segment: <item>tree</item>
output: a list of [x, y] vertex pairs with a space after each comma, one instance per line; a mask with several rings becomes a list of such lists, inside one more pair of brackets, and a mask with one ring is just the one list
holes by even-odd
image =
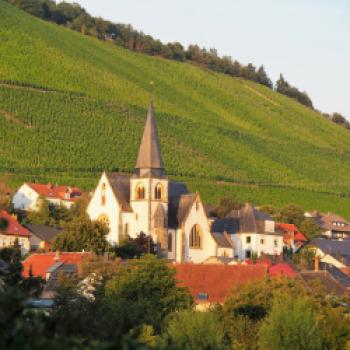
[[91, 251], [97, 254], [103, 254], [110, 248], [105, 236], [108, 234], [109, 229], [102, 223], [98, 221], [91, 221], [87, 219], [78, 218], [67, 223], [63, 229], [63, 232], [59, 233], [53, 240], [51, 245], [53, 250], [70, 251]]
[[201, 312], [190, 310], [184, 310], [170, 315], [166, 328], [166, 335], [171, 345], [176, 349], [192, 350], [221, 349], [223, 348], [223, 342], [222, 335], [219, 329], [218, 323], [212, 312]]
[[302, 295], [298, 298], [293, 298], [287, 294], [274, 299], [272, 309], [269, 315], [262, 325], [259, 332], [259, 346], [261, 350], [315, 350], [322, 349], [321, 334], [318, 324], [315, 310], [313, 309], [311, 299]]
[[291, 224], [295, 224], [296, 226], [300, 226], [301, 224], [305, 219], [304, 214], [304, 210], [300, 207], [294, 204], [290, 204], [282, 208], [281, 213], [281, 221], [284, 222]]
[[221, 199], [219, 205], [214, 209], [213, 214], [218, 217], [220, 218], [224, 218], [225, 217], [233, 210], [237, 210], [241, 208], [242, 206], [242, 204], [238, 202], [231, 198], [229, 198], [225, 197]]
[[23, 268], [21, 261], [21, 252], [18, 243], [17, 239], [17, 245], [15, 241], [14, 247], [7, 247], [0, 249], [0, 259], [4, 260], [9, 266], [9, 273], [5, 275], [4, 280], [7, 285], [12, 286], [16, 285], [22, 280], [22, 276], [21, 276]]
[[164, 320], [166, 316], [173, 312], [188, 308], [192, 306], [192, 299], [187, 290], [176, 285], [175, 276], [175, 270], [167, 266], [167, 262], [152, 255], [146, 255], [138, 259], [130, 260], [127, 265], [122, 265], [118, 275], [111, 279], [106, 286], [106, 301], [109, 307], [124, 316], [122, 322], [125, 331], [145, 324], [150, 325], [154, 328], [155, 332], [159, 333]]
[[300, 231], [305, 234], [308, 239], [311, 240], [314, 238], [318, 237], [321, 233], [322, 231], [319, 225], [318, 226], [312, 218], [306, 218], [306, 219], [302, 221], [301, 225], [299, 227]]
[[42, 225], [53, 225], [54, 221], [52, 217], [51, 218], [50, 204], [47, 200], [41, 197], [38, 200], [38, 209], [36, 210], [28, 210], [25, 220], [25, 222], [30, 223]]
[[155, 249], [156, 245], [150, 235], [147, 235], [142, 232], [135, 238], [129, 238], [121, 242], [120, 245], [115, 248], [115, 252], [117, 256], [123, 259], [129, 259], [139, 257], [144, 254], [149, 253], [155, 253]]

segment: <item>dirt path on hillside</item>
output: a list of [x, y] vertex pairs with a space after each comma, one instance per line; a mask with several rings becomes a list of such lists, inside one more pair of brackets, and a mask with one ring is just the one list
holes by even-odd
[[33, 127], [22, 122], [22, 121], [15, 117], [15, 115], [11, 113], [0, 108], [0, 114], [2, 114], [7, 121], [12, 122], [13, 122], [24, 127], [28, 129], [32, 129]]
[[0, 87], [4, 87], [13, 89], [20, 90], [30, 91], [43, 93], [45, 94], [50, 93], [54, 93], [57, 91], [51, 90], [46, 90], [38, 88], [33, 87], [29, 87], [25, 86], [11, 84], [5, 83], [0, 83]]
[[267, 101], [276, 106], [279, 106], [279, 104], [263, 94], [253, 88], [249, 86], [244, 84], [244, 87], [247, 88], [247, 89], [255, 94], [260, 97]]

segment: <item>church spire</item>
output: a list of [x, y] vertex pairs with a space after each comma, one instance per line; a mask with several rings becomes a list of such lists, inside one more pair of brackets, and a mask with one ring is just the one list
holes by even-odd
[[156, 123], [154, 115], [153, 101], [151, 100], [148, 111], [146, 123], [144, 129], [142, 140], [140, 146], [137, 160], [135, 170], [136, 175], [141, 176], [148, 175], [159, 176], [159, 177], [163, 176], [164, 169], [160, 146], [157, 129]]

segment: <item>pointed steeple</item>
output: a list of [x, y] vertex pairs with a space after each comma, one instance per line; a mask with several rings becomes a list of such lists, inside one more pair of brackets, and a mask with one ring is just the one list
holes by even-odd
[[135, 174], [139, 176], [144, 176], [149, 174], [153, 176], [162, 177], [164, 174], [164, 169], [160, 146], [157, 129], [154, 113], [153, 101], [151, 101], [149, 106], [146, 123], [144, 129], [143, 135], [140, 146], [137, 160], [135, 168]]

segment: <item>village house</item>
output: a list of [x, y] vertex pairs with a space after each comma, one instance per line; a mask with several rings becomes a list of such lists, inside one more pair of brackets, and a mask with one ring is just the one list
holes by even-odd
[[322, 238], [316, 238], [308, 243], [305, 248], [313, 251], [317, 257], [319, 257], [320, 262], [335, 266], [337, 268], [341, 268], [350, 267], [350, 239], [341, 240], [337, 240]]
[[307, 242], [307, 239], [303, 233], [301, 233], [297, 226], [293, 224], [281, 223], [275, 223], [275, 226], [277, 231], [281, 231], [283, 234], [283, 242], [284, 246], [288, 249], [292, 249], [293, 252], [295, 252]]
[[142, 232], [151, 235], [157, 246], [159, 255], [177, 262], [189, 262], [200, 263], [211, 257], [220, 257], [242, 259], [248, 258], [255, 254], [260, 255], [264, 253], [274, 255], [280, 255], [283, 250], [283, 235], [275, 231], [274, 222], [269, 215], [259, 212], [249, 204], [240, 210], [231, 213], [231, 217], [223, 220], [233, 221], [230, 228], [225, 228], [225, 223], [218, 220], [209, 220], [199, 193], [189, 193], [184, 184], [170, 181], [165, 175], [163, 162], [152, 102], [149, 109], [136, 163], [134, 174], [110, 173], [103, 173], [94, 192], [87, 209], [87, 213], [92, 220], [98, 220], [105, 223], [109, 228], [108, 241], [112, 244], [118, 244], [128, 237], [134, 238]]
[[243, 260], [252, 258], [254, 256], [259, 257], [263, 255], [267, 255], [278, 256], [282, 254], [283, 250], [283, 233], [275, 230], [275, 221], [267, 214], [260, 212], [250, 204], [248, 203], [238, 210], [233, 210], [225, 219], [218, 219], [213, 222], [211, 226], [211, 231], [217, 234], [228, 236], [232, 244], [235, 259]]
[[312, 212], [310, 213], [305, 213], [305, 216], [314, 219], [315, 223], [321, 228], [323, 236], [334, 239], [339, 239], [350, 238], [350, 223], [344, 218], [338, 215], [331, 213], [324, 213]]
[[30, 242], [31, 246], [31, 250], [34, 251], [39, 249], [47, 251], [51, 250], [50, 249], [50, 245], [52, 240], [60, 231], [58, 228], [44, 225], [30, 224], [24, 224], [23, 226], [31, 233]]
[[26, 211], [29, 210], [38, 210], [40, 206], [40, 199], [46, 199], [49, 203], [57, 206], [62, 205], [69, 209], [74, 203], [77, 200], [82, 196], [82, 192], [80, 189], [68, 186], [56, 186], [51, 183], [46, 184], [32, 183], [25, 183], [17, 190], [12, 199], [12, 205], [15, 210], [22, 210]]
[[21, 250], [22, 256], [30, 251], [30, 242], [31, 234], [26, 228], [19, 224], [16, 217], [11, 215], [5, 211], [3, 209], [0, 213], [0, 248], [9, 247], [13, 247], [17, 239], [18, 243]]

